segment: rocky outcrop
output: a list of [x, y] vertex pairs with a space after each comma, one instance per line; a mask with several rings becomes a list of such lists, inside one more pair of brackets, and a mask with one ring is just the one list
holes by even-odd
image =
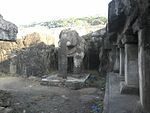
[[4, 16], [0, 15], [0, 40], [3, 40], [12, 41], [16, 40], [16, 36], [18, 32], [18, 29], [16, 25], [3, 19], [3, 17]]
[[55, 37], [54, 37], [50, 35], [45, 33], [40, 33], [34, 32], [30, 34], [27, 34], [27, 35], [23, 37], [23, 43], [25, 47], [29, 47], [33, 45], [37, 44], [41, 42], [45, 43], [47, 45], [54, 45], [55, 43]]
[[14, 60], [11, 60], [12, 64], [12, 66], [16, 66], [16, 73], [29, 76], [33, 75], [34, 76], [41, 76], [45, 74], [49, 74], [52, 70], [53, 71], [57, 69], [57, 61], [58, 63], [57, 56], [57, 51], [54, 46], [48, 46], [41, 42], [41, 43], [35, 45], [31, 47], [25, 49], [21, 51], [17, 52], [17, 56], [12, 59]]
[[33, 33], [27, 35], [21, 39], [16, 40], [16, 42], [0, 42], [0, 71], [3, 72], [15, 74], [25, 75], [29, 76], [33, 75], [38, 76], [42, 76], [42, 75], [50, 73], [52, 70], [56, 70], [57, 68], [57, 49], [54, 47], [53, 42], [54, 44], [54, 39], [53, 37], [49, 37], [46, 35], [37, 33]]

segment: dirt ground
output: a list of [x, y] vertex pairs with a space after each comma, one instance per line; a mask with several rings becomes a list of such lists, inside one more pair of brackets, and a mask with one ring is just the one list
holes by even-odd
[[40, 83], [38, 79], [34, 78], [11, 77], [0, 77], [0, 90], [3, 90], [9, 92], [11, 96], [11, 106], [10, 106], [12, 110], [11, 113], [101, 113], [103, 108], [102, 103], [103, 105], [103, 101], [104, 91], [103, 87], [97, 87], [93, 85], [86, 85], [88, 86], [79, 90], [73, 90], [63, 87], [58, 87], [44, 86], [40, 85]]

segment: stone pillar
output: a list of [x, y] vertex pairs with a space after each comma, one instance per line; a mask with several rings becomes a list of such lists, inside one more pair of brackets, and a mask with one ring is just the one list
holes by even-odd
[[81, 73], [81, 69], [82, 59], [80, 56], [74, 56], [74, 68], [73, 73], [76, 74], [80, 74]]
[[[121, 93], [128, 94], [139, 94], [139, 84], [138, 69], [138, 45], [139, 44], [135, 43], [136, 41], [135, 37], [136, 38], [138, 39], [138, 37], [128, 36], [126, 36], [124, 41], [126, 42], [124, 42], [125, 46], [125, 82], [122, 82], [121, 85]], [[135, 41], [134, 40], [135, 38]]]
[[138, 88], [139, 86], [138, 71], [138, 48], [137, 44], [125, 44], [125, 81], [128, 86], [134, 87]]
[[10, 73], [12, 74], [16, 74], [16, 65], [14, 61], [10, 61]]
[[124, 74], [125, 64], [125, 52], [124, 47], [120, 47], [120, 68], [119, 73], [120, 77], [124, 77], [125, 73]]
[[62, 40], [60, 46], [58, 50], [58, 68], [59, 74], [57, 75], [63, 78], [67, 78], [67, 51], [66, 40]]
[[120, 66], [119, 61], [119, 49], [120, 48], [116, 47], [116, 57], [114, 67], [114, 71], [115, 73], [119, 73], [119, 64]]
[[140, 30], [138, 35], [139, 39], [139, 51], [138, 55], [139, 63], [138, 62], [139, 66], [139, 76], [140, 92], [140, 100], [143, 107], [148, 113], [150, 113], [150, 29], [145, 28], [141, 30]]

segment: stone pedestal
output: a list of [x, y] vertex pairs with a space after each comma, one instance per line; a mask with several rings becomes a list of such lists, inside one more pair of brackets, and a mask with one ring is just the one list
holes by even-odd
[[124, 92], [131, 94], [135, 94], [138, 93], [139, 87], [138, 67], [138, 48], [137, 44], [126, 43], [125, 46], [125, 82], [123, 83], [121, 83], [121, 93], [125, 93]]
[[[81, 74], [72, 74], [72, 75], [67, 77], [67, 79], [63, 79], [63, 78], [58, 76], [57, 74], [53, 75], [47, 77], [42, 79], [41, 84], [41, 85], [50, 86], [65, 87], [75, 90], [77, 90], [85, 87], [86, 85], [86, 81], [89, 79], [90, 75], [91, 74], [81, 73], [83, 74], [79, 73]], [[78, 75], [78, 79], [77, 77]]]
[[124, 71], [125, 61], [125, 57], [124, 59], [125, 55], [124, 53], [125, 53], [124, 47], [120, 47], [120, 66], [119, 75], [124, 78], [124, 73], [125, 75]]
[[146, 28], [141, 30], [140, 30], [138, 35], [139, 37], [139, 54], [138, 52], [139, 59], [138, 57], [139, 61], [139, 76], [140, 92], [140, 100], [142, 105], [144, 109], [146, 109], [148, 113], [150, 113], [150, 36], [149, 38], [150, 34], [150, 29]]

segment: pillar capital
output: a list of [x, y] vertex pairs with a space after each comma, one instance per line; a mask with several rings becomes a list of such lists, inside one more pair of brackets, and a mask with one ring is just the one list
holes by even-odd
[[118, 48], [124, 48], [124, 43], [123, 45], [120, 41], [118, 44]]
[[123, 44], [137, 44], [138, 42], [138, 38], [133, 35], [128, 34], [124, 34], [124, 35], [121, 41]]

